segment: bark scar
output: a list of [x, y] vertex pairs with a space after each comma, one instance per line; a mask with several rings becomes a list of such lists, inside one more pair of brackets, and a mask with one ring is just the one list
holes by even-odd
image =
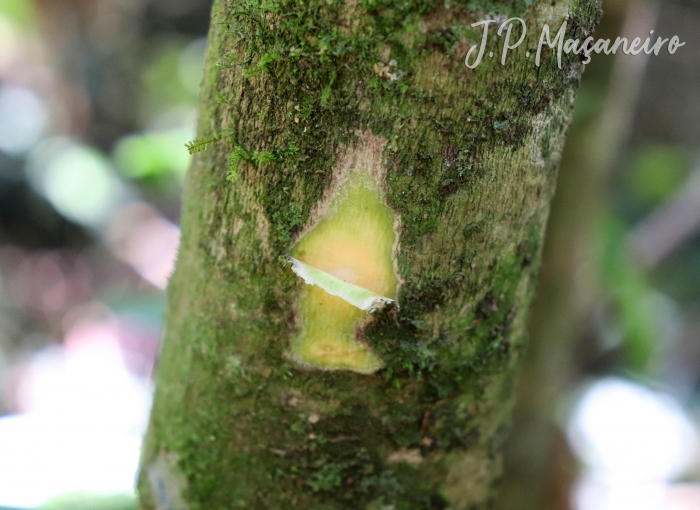
[[364, 135], [359, 148], [353, 149], [341, 157], [335, 170], [331, 188], [316, 210], [303, 234], [297, 241], [290, 255], [282, 258], [305, 283], [297, 303], [299, 334], [292, 340], [291, 357], [302, 366], [326, 370], [348, 370], [366, 374], [371, 374], [383, 367], [383, 363], [365, 342], [362, 330], [371, 319], [370, 313], [389, 305], [397, 307], [396, 298], [400, 282], [396, 268], [397, 232], [398, 217], [385, 201], [386, 171], [382, 164], [381, 152], [386, 142], [380, 138]]

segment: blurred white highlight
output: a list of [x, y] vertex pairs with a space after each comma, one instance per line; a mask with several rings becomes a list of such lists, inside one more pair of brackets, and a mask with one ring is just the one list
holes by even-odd
[[695, 430], [678, 403], [668, 396], [623, 379], [609, 378], [598, 381], [590, 386], [578, 403], [568, 426], [569, 441], [578, 457], [585, 463], [586, 471], [575, 491], [574, 497], [576, 510], [658, 510], [685, 509], [685, 506], [672, 507], [667, 505], [669, 482], [689, 467], [697, 452], [697, 438]]
[[44, 417], [35, 415], [0, 418], [0, 478], [2, 482], [0, 489], [0, 505], [13, 508], [33, 509], [55, 497], [68, 493], [83, 492], [99, 495], [133, 494], [134, 479], [138, 466], [141, 438], [137, 435], [119, 435], [101, 430], [63, 426], [50, 423]]
[[99, 495], [133, 494], [134, 478], [137, 471], [141, 439], [150, 406], [150, 390], [144, 381], [130, 374], [125, 368], [118, 345], [117, 321], [103, 305], [91, 304], [74, 311], [65, 339], [65, 347], [53, 347], [40, 352], [32, 359], [21, 378], [17, 401], [24, 414], [0, 419], [0, 505], [16, 508], [34, 508], [61, 494], [81, 492]]
[[48, 120], [48, 114], [45, 104], [36, 93], [26, 88], [10, 86], [0, 88], [0, 150], [10, 155], [20, 155], [28, 150], [39, 141], [46, 127]]

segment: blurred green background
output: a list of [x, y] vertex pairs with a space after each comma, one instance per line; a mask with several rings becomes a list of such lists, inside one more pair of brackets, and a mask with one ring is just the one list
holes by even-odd
[[[190, 159], [184, 144], [193, 138], [211, 2], [204, 0], [0, 0], [0, 509], [134, 509], [133, 481], [151, 396], [150, 376], [158, 351], [167, 281], [179, 241], [178, 218], [183, 177]], [[700, 510], [700, 459], [697, 436], [700, 417], [700, 1], [604, 0], [605, 17], [595, 36], [603, 38], [677, 35], [687, 44], [673, 55], [595, 55], [582, 80], [549, 227], [542, 279], [531, 322], [531, 345], [521, 381], [512, 434], [506, 448], [502, 510]]]

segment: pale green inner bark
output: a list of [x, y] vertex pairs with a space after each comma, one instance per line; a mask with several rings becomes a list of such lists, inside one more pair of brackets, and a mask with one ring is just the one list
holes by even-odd
[[299, 305], [301, 331], [292, 344], [291, 352], [293, 360], [305, 366], [329, 370], [350, 370], [362, 373], [372, 373], [384, 365], [361, 338], [360, 330], [370, 317], [368, 312], [392, 302], [399, 284], [394, 270], [393, 249], [396, 239], [394, 231], [395, 214], [383, 203], [380, 186], [365, 172], [352, 173], [341, 187], [326, 213], [316, 226], [297, 243], [292, 252], [292, 268], [306, 283], [301, 295]]

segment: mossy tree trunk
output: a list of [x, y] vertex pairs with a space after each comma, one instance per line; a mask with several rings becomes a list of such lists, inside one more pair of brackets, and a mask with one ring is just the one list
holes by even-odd
[[[527, 313], [538, 274], [541, 246], [559, 159], [582, 67], [580, 56], [566, 56], [559, 70], [555, 52], [545, 52], [541, 68], [533, 64], [541, 29], [549, 23], [553, 36], [568, 14], [568, 37], [586, 38], [600, 13], [596, 0], [442, 2], [430, 0], [321, 1], [317, 0], [216, 0], [200, 107], [199, 137], [214, 142], [196, 155], [187, 177], [178, 263], [169, 287], [165, 340], [157, 368], [155, 400], [143, 454], [139, 485], [142, 509], [371, 509], [486, 508], [492, 500], [512, 403], [513, 383], [525, 339]], [[463, 58], [482, 36], [469, 25], [487, 18], [504, 20], [513, 16], [524, 18], [528, 27], [525, 42], [500, 65], [501, 41], [492, 33], [483, 63], [470, 71]], [[344, 344], [330, 342], [311, 362], [305, 347], [323, 345], [323, 336], [348, 333]], [[314, 288], [284, 262], [289, 255], [299, 258], [294, 270], [316, 271]], [[386, 295], [377, 310], [357, 306], [369, 291]], [[330, 267], [349, 253], [374, 253], [368, 260], [356, 254], [341, 268]], [[347, 192], [348, 182], [367, 180], [365, 191]], [[383, 282], [373, 287], [373, 270]]]

